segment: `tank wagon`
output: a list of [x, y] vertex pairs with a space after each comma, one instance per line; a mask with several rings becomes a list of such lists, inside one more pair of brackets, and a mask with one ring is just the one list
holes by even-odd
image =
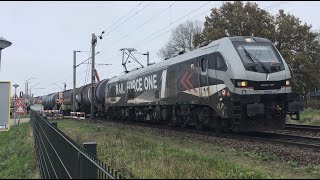
[[[96, 87], [96, 111], [98, 115], [109, 118], [160, 123], [182, 126], [192, 125], [198, 128], [211, 127], [218, 129], [227, 129], [235, 131], [247, 131], [266, 130], [283, 128], [288, 114], [293, 119], [299, 119], [299, 112], [303, 110], [303, 105], [297, 94], [292, 93], [291, 86], [292, 80], [290, 71], [285, 61], [277, 49], [268, 39], [256, 37], [238, 37], [227, 37], [214, 41], [203, 47], [144, 68], [116, 77], [99, 82]], [[77, 89], [77, 100], [78, 110], [90, 112], [91, 86], [87, 85]], [[52, 94], [42, 98], [46, 108], [52, 106], [51, 100], [56, 96]]]

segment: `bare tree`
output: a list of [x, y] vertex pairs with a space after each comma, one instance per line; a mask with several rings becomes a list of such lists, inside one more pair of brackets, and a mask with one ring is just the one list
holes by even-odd
[[169, 58], [173, 56], [176, 53], [180, 51], [190, 51], [194, 49], [193, 42], [194, 35], [202, 32], [202, 23], [199, 21], [188, 21], [178, 26], [171, 32], [171, 36], [169, 41], [165, 47], [159, 50], [159, 51], [158, 55], [163, 58]]

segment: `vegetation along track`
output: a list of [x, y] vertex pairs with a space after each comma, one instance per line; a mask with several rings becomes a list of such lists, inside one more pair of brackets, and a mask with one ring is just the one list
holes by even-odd
[[99, 119], [98, 122], [102, 123], [106, 121], [126, 124], [131, 125], [135, 125], [148, 127], [152, 128], [172, 130], [176, 131], [189, 133], [202, 135], [209, 136], [217, 136], [225, 138], [229, 138], [249, 141], [266, 142], [279, 144], [295, 146], [301, 148], [305, 148], [314, 150], [320, 152], [320, 138], [315, 138], [302, 136], [273, 133], [267, 132], [259, 132], [237, 133], [221, 133], [217, 134], [216, 132], [207, 130], [198, 130], [190, 128], [172, 127], [173, 126], [155, 124], [149, 123], [144, 123], [128, 121], [120, 121], [107, 119]]

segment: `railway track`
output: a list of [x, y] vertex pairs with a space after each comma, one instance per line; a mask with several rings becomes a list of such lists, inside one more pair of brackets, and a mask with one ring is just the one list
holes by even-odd
[[279, 144], [286, 145], [294, 146], [302, 148], [306, 148], [311, 149], [316, 151], [320, 151], [320, 138], [316, 138], [301, 136], [281, 134], [266, 132], [258, 132], [236, 133], [221, 133], [217, 134], [216, 132], [212, 131], [204, 130], [200, 131], [195, 129], [189, 128], [174, 127], [166, 125], [146, 123], [138, 122], [124, 121], [108, 120], [104, 120], [100, 119], [95, 122], [103, 123], [107, 122], [111, 122], [129, 125], [143, 126], [146, 127], [159, 129], [164, 130], [173, 130], [173, 131], [189, 133], [200, 135], [208, 136], [212, 136], [224, 138], [229, 138], [249, 141], [266, 142]]
[[307, 131], [316, 132], [320, 132], [320, 126], [311, 125], [307, 125], [291, 124], [286, 124], [285, 126], [285, 130], [292, 130]]

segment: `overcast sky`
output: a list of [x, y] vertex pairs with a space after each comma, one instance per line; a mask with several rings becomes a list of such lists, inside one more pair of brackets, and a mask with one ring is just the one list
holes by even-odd
[[[210, 8], [221, 6], [222, 1], [190, 1], [186, 2], [180, 1], [170, 1], [154, 2], [148, 1], [110, 2], [8, 2], [0, 1], [0, 36], [12, 42], [12, 46], [2, 51], [2, 61], [0, 75], [0, 81], [10, 81], [14, 84], [20, 84], [18, 91], [24, 91], [25, 81], [30, 78], [37, 78], [29, 83], [29, 88], [39, 83], [35, 88], [46, 88], [44, 89], [32, 89], [32, 93], [36, 96], [61, 91], [54, 83], [63, 88], [63, 82], [67, 82], [67, 90], [73, 87], [72, 82], [73, 50], [80, 50], [88, 52], [77, 53], [77, 64], [90, 57], [89, 53], [92, 34], [100, 35], [102, 31], [110, 32], [104, 36], [102, 40], [98, 39], [96, 51], [101, 53], [96, 56], [96, 63], [108, 63], [113, 65], [105, 66], [96, 66], [100, 79], [109, 78], [121, 74], [123, 70], [119, 48], [134, 48], [143, 53], [150, 52], [150, 62], [157, 62], [162, 61], [157, 55], [158, 50], [165, 45], [169, 38], [171, 29], [188, 20], [199, 20], [204, 22], [205, 16], [210, 14]], [[300, 18], [304, 22], [312, 25], [314, 30], [320, 30], [319, 16], [320, 2], [296, 1], [292, 2], [282, 1], [258, 1], [259, 7], [267, 10], [274, 15], [281, 9]], [[87, 72], [88, 64], [84, 64], [77, 68], [77, 87], [90, 82], [91, 71]], [[135, 55], [141, 63], [146, 64], [146, 56]], [[138, 67], [137, 64], [131, 63], [128, 68]]]

